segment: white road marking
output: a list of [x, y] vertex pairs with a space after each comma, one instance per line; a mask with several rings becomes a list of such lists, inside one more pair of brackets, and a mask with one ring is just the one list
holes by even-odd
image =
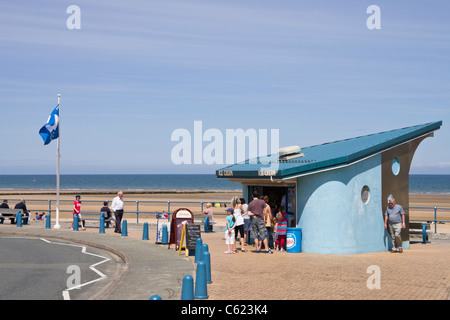
[[[65, 243], [55, 242], [42, 238], [39, 239], [49, 244], [54, 244], [67, 246], [80, 247], [83, 254], [85, 254], [105, 259], [89, 266], [89, 268], [94, 272], [99, 275], [99, 278], [68, 288], [62, 292], [64, 300], [70, 300], [70, 295], [69, 291], [74, 289], [78, 289], [85, 286], [96, 282], [103, 279], [108, 277], [94, 267], [98, 266], [103, 263], [111, 260], [112, 259], [93, 253], [87, 252], [86, 246]], [[34, 239], [38, 239], [39, 238], [32, 237], [8, 236], [4, 236], [1, 238]]]
[[[99, 278], [68, 288], [62, 292], [64, 300], [70, 300], [70, 296], [69, 291], [73, 290], [74, 289], [78, 289], [87, 285], [94, 283], [107, 277], [107, 276], [102, 273], [98, 270], [95, 267], [101, 264], [110, 260], [112, 259], [110, 259], [100, 255], [87, 252], [87, 250], [86, 246], [71, 244], [55, 242], [48, 242], [51, 243], [61, 245], [71, 246], [76, 247], [80, 247], [83, 254], [85, 254], [105, 259], [101, 261], [96, 263], [89, 266], [90, 269], [99, 275]], [[41, 240], [48, 241], [44, 239], [43, 239]]]

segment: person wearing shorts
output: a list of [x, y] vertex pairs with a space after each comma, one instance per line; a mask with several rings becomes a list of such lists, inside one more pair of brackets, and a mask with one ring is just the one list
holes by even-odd
[[81, 196], [79, 195], [77, 195], [75, 200], [73, 204], [73, 214], [72, 229], [73, 229], [75, 218], [79, 218], [76, 220], [79, 221], [82, 226], [82, 230], [86, 230], [84, 226], [84, 223], [82, 219], [81, 212]]
[[252, 195], [253, 201], [249, 203], [248, 208], [248, 215], [253, 217], [252, 222], [251, 235], [254, 239], [257, 250], [256, 251], [258, 254], [261, 250], [261, 243], [264, 243], [267, 255], [273, 253], [269, 248], [267, 235], [267, 231], [264, 219], [264, 212], [266, 205], [264, 200], [259, 199], [259, 193], [255, 190]]

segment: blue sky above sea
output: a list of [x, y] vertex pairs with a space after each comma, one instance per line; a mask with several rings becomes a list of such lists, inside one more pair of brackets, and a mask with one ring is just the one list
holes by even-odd
[[[175, 165], [171, 160], [171, 152], [176, 143], [171, 140], [171, 133], [179, 127], [193, 132], [194, 121], [202, 121], [204, 129], [279, 129], [281, 146], [298, 145], [303, 147], [435, 121], [444, 122], [433, 138], [426, 138], [417, 149], [411, 168], [411, 174], [450, 174], [450, 132], [446, 126], [450, 117], [450, 23], [448, 19], [449, 1], [288, 1], [211, 0], [117, 1], [42, 1], [4, 1], [0, 3], [0, 107], [2, 123], [0, 127], [0, 174], [54, 174], [56, 169], [56, 142], [44, 146], [38, 132], [57, 103], [57, 94], [61, 93], [61, 174], [94, 174], [213, 173], [227, 164]], [[381, 8], [381, 30], [368, 30], [366, 8], [374, 3]], [[77, 4], [81, 10], [81, 30], [69, 30], [66, 25], [68, 5]]]

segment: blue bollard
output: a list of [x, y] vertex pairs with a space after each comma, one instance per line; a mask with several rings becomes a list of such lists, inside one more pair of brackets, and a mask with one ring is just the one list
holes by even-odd
[[78, 231], [79, 229], [79, 220], [78, 215], [74, 215], [73, 230], [74, 231]]
[[207, 252], [209, 252], [209, 248], [208, 243], [207, 245], [206, 243], [202, 245], [202, 253]]
[[104, 234], [105, 232], [105, 223], [104, 214], [102, 211], [100, 218], [100, 220], [99, 233]]
[[202, 240], [201, 238], [197, 238], [196, 241], [195, 258], [195, 263], [198, 263], [202, 258]]
[[428, 239], [426, 232], [426, 225], [422, 225], [422, 243], [425, 244], [427, 243], [427, 237]]
[[18, 227], [22, 227], [22, 215], [19, 210], [16, 215], [16, 226]]
[[168, 230], [167, 225], [163, 225], [161, 239], [161, 243], [164, 244], [168, 244]]
[[46, 229], [51, 229], [51, 216], [49, 213], [46, 217]]
[[197, 264], [196, 276], [195, 289], [195, 293], [194, 298], [197, 299], [207, 299], [208, 297], [207, 291], [206, 270], [206, 266], [205, 262], [200, 260]]
[[154, 295], [150, 297], [149, 300], [162, 300], [160, 296], [158, 295]]
[[128, 235], [127, 230], [127, 220], [123, 220], [122, 225], [122, 231], [121, 235], [123, 236], [127, 236]]
[[211, 278], [211, 274], [210, 257], [210, 253], [207, 251], [203, 251], [203, 261], [206, 265], [206, 280], [207, 284], [211, 284], [212, 283]]
[[146, 222], [144, 223], [143, 232], [143, 236], [142, 240], [149, 240], [149, 238], [148, 223]]
[[194, 294], [193, 277], [190, 275], [185, 275], [183, 278], [182, 291], [181, 296], [181, 300], [194, 300]]

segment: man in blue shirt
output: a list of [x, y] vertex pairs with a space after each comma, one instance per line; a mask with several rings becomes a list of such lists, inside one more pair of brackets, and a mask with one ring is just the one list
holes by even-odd
[[385, 217], [385, 224], [384, 226], [386, 230], [389, 225], [389, 232], [391, 236], [392, 240], [392, 253], [398, 252], [401, 253], [403, 252], [402, 247], [402, 242], [400, 234], [401, 234], [401, 230], [406, 228], [405, 223], [405, 214], [403, 209], [401, 205], [396, 204], [395, 199], [390, 196], [388, 200], [389, 204], [386, 210]]

